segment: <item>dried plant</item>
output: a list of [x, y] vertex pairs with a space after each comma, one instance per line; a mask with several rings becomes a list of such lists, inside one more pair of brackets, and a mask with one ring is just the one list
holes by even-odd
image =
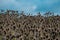
[[[7, 10], [6, 12], [3, 12], [7, 14], [0, 14], [0, 40], [60, 40], [60, 16], [56, 15], [56, 17], [53, 13], [49, 12], [48, 12], [45, 14], [47, 17], [42, 16], [40, 13], [40, 11], [37, 16], [34, 16], [30, 15], [32, 16], [28, 15], [28, 16], [24, 14], [24, 11], [22, 11], [20, 15], [18, 15], [18, 11], [11, 10]], [[20, 16], [19, 18], [16, 17]], [[11, 13], [11, 14], [8, 13], [12, 12]], [[16, 13], [15, 14], [15, 12], [16, 12]], [[21, 15], [22, 15], [23, 16], [21, 16]], [[52, 16], [53, 15], [55, 16]]]

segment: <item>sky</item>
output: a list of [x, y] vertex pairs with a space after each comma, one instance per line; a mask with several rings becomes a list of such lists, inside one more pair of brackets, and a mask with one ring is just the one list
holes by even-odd
[[39, 13], [43, 14], [49, 11], [56, 13], [54, 14], [59, 14], [60, 12], [60, 0], [0, 0], [0, 9], [8, 10], [7, 9], [13, 10], [24, 11], [26, 13], [37, 14], [35, 13], [41, 12]]

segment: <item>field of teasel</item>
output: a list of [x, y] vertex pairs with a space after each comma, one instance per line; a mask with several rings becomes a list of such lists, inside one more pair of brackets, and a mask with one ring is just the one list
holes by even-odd
[[42, 16], [39, 12], [38, 14], [33, 16], [29, 14], [30, 15], [25, 15], [23, 11], [19, 14], [21, 15], [19, 15], [18, 11], [10, 10], [5, 11], [5, 12], [2, 10], [1, 9], [0, 16], [0, 40], [60, 40], [60, 16], [58, 15], [54, 15], [54, 13], [50, 12], [48, 12], [44, 14], [46, 16]]

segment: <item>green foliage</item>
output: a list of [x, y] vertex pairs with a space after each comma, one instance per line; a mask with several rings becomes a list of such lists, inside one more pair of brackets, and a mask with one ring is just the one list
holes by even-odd
[[11, 39], [14, 40], [16, 40], [16, 38]]
[[0, 35], [0, 40], [2, 40], [3, 37]]

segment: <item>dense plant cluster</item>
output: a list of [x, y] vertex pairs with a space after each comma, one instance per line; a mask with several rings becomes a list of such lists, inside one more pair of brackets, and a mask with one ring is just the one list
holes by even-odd
[[25, 15], [24, 12], [20, 13], [20, 15], [18, 15], [18, 11], [10, 10], [5, 11], [7, 12], [3, 12], [3, 9], [0, 13], [0, 40], [60, 40], [60, 16], [56, 15], [55, 17], [54, 14], [54, 13], [49, 12], [45, 13], [45, 16], [41, 16], [41, 15], [39, 12], [38, 15], [33, 16], [29, 15]]

